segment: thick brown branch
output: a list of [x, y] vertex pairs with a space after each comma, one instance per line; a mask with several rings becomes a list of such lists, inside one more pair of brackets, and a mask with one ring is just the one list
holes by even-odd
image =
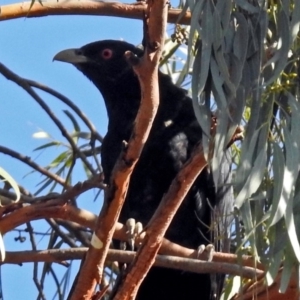
[[[144, 38], [145, 42], [145, 52], [139, 64], [134, 64], [133, 68], [139, 79], [142, 93], [142, 103], [139, 112], [140, 118], [137, 118], [137, 122], [133, 132], [133, 136], [137, 137], [137, 140], [145, 143], [159, 104], [158, 66], [164, 44], [164, 37], [166, 29], [168, 5], [166, 0], [148, 1], [148, 5], [146, 14]], [[134, 299], [143, 280], [153, 264], [160, 245], [156, 244], [151, 244], [152, 255], [145, 256], [139, 255], [140, 260], [136, 263], [127, 275], [118, 290], [114, 298], [116, 300]], [[128, 158], [135, 157], [138, 153], [137, 147], [132, 147], [128, 153]]]
[[[140, 107], [136, 118], [132, 136], [120, 157], [114, 168], [110, 186], [110, 193], [107, 197], [107, 201], [110, 205], [105, 208], [99, 217], [96, 228], [92, 238], [91, 245], [79, 274], [78, 283], [72, 293], [71, 300], [84, 299], [90, 299], [94, 291], [96, 283], [101, 281], [106, 257], [121, 209], [123, 205], [126, 195], [130, 177], [148, 137], [158, 107], [159, 99], [158, 76], [158, 65], [164, 42], [164, 35], [166, 27], [167, 6], [166, 1], [158, 1], [153, 3], [149, 3], [147, 13], [150, 17], [149, 26], [149, 38], [148, 38], [144, 56], [139, 64], [133, 67], [140, 80], [142, 97]], [[139, 283], [131, 282], [130, 287], [138, 287], [142, 280], [138, 277]]]
[[[111, 16], [134, 19], [143, 19], [146, 8], [146, 4], [143, 2], [128, 4], [113, 2], [87, 1], [58, 1], [54, 1], [48, 1], [42, 4], [40, 4], [37, 0], [30, 9], [31, 2], [30, 1], [1, 6], [0, 21], [8, 20], [17, 18], [46, 16], [55, 15], [84, 15]], [[179, 19], [181, 13], [181, 9], [169, 9], [168, 14], [168, 23], [176, 23], [189, 25], [191, 16], [190, 12], [187, 12]]]
[[79, 209], [66, 203], [70, 199], [75, 197], [88, 190], [101, 187], [101, 175], [92, 178], [82, 183], [81, 182], [77, 184], [58, 197], [55, 195], [55, 199], [37, 203], [17, 209], [1, 218], [0, 221], [0, 228], [2, 235], [20, 225], [33, 220], [45, 218], [60, 218], [73, 221], [87, 227], [93, 227], [96, 221], [96, 217], [91, 213], [87, 211]]
[[[128, 293], [130, 296], [133, 292], [128, 289], [128, 282], [130, 282], [136, 278], [144, 278], [146, 273], [147, 273], [155, 259], [155, 257], [163, 240], [163, 237], [173, 217], [190, 188], [199, 174], [207, 164], [201, 147], [199, 147], [198, 152], [194, 154], [185, 166], [180, 171], [177, 176], [173, 181], [168, 192], [164, 197], [154, 216], [147, 227], [146, 234], [144, 241], [130, 270], [129, 274], [125, 278], [123, 285], [124, 289], [121, 295]], [[119, 292], [121, 294], [120, 289]]]
[[[86, 210], [80, 209], [70, 205], [65, 205], [59, 195], [56, 199], [47, 199], [49, 196], [44, 196], [35, 199], [42, 199], [44, 200], [24, 207], [19, 208], [0, 220], [0, 224], [1, 232], [4, 234], [21, 225], [33, 220], [49, 218], [54, 218], [71, 221], [81, 225], [82, 227], [94, 230], [96, 225], [97, 217], [96, 215]], [[206, 260], [207, 258], [205, 251], [200, 255], [199, 255], [197, 250], [184, 247], [174, 243], [164, 238], [159, 253], [165, 255], [169, 255], [188, 258], [195, 258]], [[263, 265], [255, 262], [253, 258], [244, 255], [240, 258], [233, 254], [215, 252], [213, 258], [213, 262], [224, 262], [232, 264], [237, 264], [242, 263], [243, 266], [256, 267], [259, 269], [264, 269]], [[114, 238], [123, 241], [127, 241], [127, 235], [126, 233], [127, 229], [122, 223], [117, 223], [115, 232], [114, 233]], [[138, 243], [142, 243], [144, 235], [139, 237]]]
[[[183, 167], [173, 181], [168, 191], [162, 200], [157, 210], [147, 226], [146, 235], [134, 261], [120, 288], [119, 288], [114, 300], [130, 299], [135, 294], [137, 289], [153, 263], [161, 245], [163, 245], [165, 249], [169, 250], [166, 244], [172, 243], [163, 238], [174, 216], [195, 180], [207, 165], [204, 155], [202, 147], [199, 145], [195, 150], [191, 158]], [[211, 130], [213, 134], [217, 125], [213, 121]], [[177, 245], [178, 250], [181, 246]]]

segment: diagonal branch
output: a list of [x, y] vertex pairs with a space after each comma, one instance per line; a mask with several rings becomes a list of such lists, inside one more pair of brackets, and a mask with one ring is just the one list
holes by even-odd
[[[198, 150], [184, 166], [173, 181], [167, 193], [163, 198], [155, 214], [147, 226], [146, 233], [143, 243], [138, 252], [137, 256], [124, 280], [122, 287], [118, 289], [118, 294], [123, 295], [127, 293], [130, 295], [136, 291], [132, 290], [129, 290], [128, 283], [139, 278], [143, 279], [154, 262], [156, 254], [157, 254], [163, 240], [165, 233], [168, 228], [170, 223], [183, 200], [187, 194], [195, 180], [207, 164], [201, 147], [199, 145]], [[115, 297], [115, 300], [124, 298], [119, 297]]]
[[33, 87], [37, 88], [47, 93], [48, 93], [57, 98], [62, 102], [69, 106], [81, 119], [84, 122], [91, 132], [92, 136], [92, 138], [95, 138], [102, 143], [103, 142], [103, 138], [97, 131], [95, 127], [88, 118], [82, 111], [78, 106], [65, 96], [60, 93], [57, 91], [41, 83], [31, 80], [27, 79], [28, 84]]
[[[126, 148], [119, 158], [114, 168], [109, 191], [106, 201], [110, 204], [103, 209], [98, 219], [97, 226], [92, 238], [90, 247], [83, 265], [80, 269], [79, 276], [75, 287], [69, 296], [71, 300], [84, 299], [90, 299], [93, 294], [97, 282], [101, 282], [106, 257], [125, 198], [131, 175], [148, 137], [159, 103], [158, 66], [164, 42], [164, 35], [166, 28], [166, 19], [168, 6], [166, 0], [162, 0], [148, 3], [149, 29], [149, 37], [147, 40], [147, 46], [143, 57], [133, 68], [140, 80], [142, 100], [135, 122], [135, 126], [131, 137]], [[126, 53], [130, 63], [130, 53]], [[135, 283], [130, 284], [135, 286]]]
[[[144, 236], [142, 245], [139, 249], [136, 257], [125, 277], [114, 300], [131, 299], [132, 296], [136, 294], [140, 284], [154, 262], [157, 254], [162, 244], [169, 242], [163, 238], [173, 218], [197, 177], [207, 165], [203, 150], [200, 144], [194, 151], [190, 159], [186, 162], [173, 181], [168, 191], [163, 198], [159, 206], [154, 215], [146, 227], [146, 235]], [[211, 130], [212, 132], [212, 136], [214, 136], [217, 123], [213, 122]], [[230, 143], [231, 144], [239, 131], [239, 127], [234, 134]], [[211, 148], [213, 147], [213, 143], [211, 143]]]
[[[139, 79], [142, 93], [142, 104], [140, 108], [141, 115], [149, 116], [149, 110], [157, 109], [159, 96], [158, 73], [158, 67], [164, 43], [164, 36], [166, 29], [168, 5], [166, 0], [159, 1], [148, 1], [148, 9], [146, 13], [146, 19], [144, 24], [145, 28], [144, 37], [146, 49], [143, 57], [139, 63], [132, 66]], [[143, 255], [139, 256], [140, 260], [133, 264], [132, 268], [118, 289], [114, 298], [115, 300], [134, 299], [143, 280], [154, 262], [157, 253], [159, 249], [160, 244], [156, 246], [152, 244], [151, 254], [148, 256]], [[139, 132], [134, 130], [132, 135], [139, 137]], [[137, 122], [136, 130], [142, 127]], [[130, 59], [130, 53], [126, 55]], [[147, 142], [141, 138], [141, 142]], [[135, 152], [135, 147], [131, 149]], [[143, 105], [144, 103], [148, 103], [148, 105]]]

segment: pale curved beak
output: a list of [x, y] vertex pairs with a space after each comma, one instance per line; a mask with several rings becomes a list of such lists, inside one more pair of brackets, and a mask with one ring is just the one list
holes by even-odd
[[73, 64], [84, 63], [88, 62], [88, 58], [84, 55], [82, 53], [81, 49], [77, 49], [73, 48], [75, 49], [68, 49], [58, 52], [53, 58], [53, 60], [60, 61]]

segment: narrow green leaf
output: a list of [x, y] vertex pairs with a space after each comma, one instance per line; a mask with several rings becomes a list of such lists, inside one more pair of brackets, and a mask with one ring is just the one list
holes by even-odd
[[249, 199], [247, 197], [243, 203], [242, 207], [240, 209], [241, 218], [243, 221], [244, 229], [245, 227], [246, 236], [244, 237], [242, 245], [243, 245], [250, 242], [252, 255], [255, 257], [259, 256], [257, 254], [257, 253], [255, 237], [255, 227], [252, 220], [253, 218]]
[[3, 237], [1, 231], [0, 234], [0, 252], [1, 256], [0, 261], [2, 261], [2, 263], [5, 259], [5, 253], [6, 255], [5, 251], [5, 247]]
[[286, 211], [287, 207], [289, 201], [291, 201], [294, 193], [294, 183], [295, 183], [298, 166], [298, 151], [293, 144], [293, 141], [290, 133], [284, 125], [283, 130], [285, 142], [286, 161], [285, 165], [283, 172], [283, 186], [282, 191], [276, 212], [272, 220], [271, 226], [273, 225], [281, 219], [284, 215]]
[[[285, 220], [291, 244], [298, 262], [300, 262], [300, 247], [295, 225], [294, 215], [293, 212], [294, 202], [295, 184], [298, 173], [299, 165], [299, 144], [298, 139], [300, 132], [300, 126], [299, 121], [300, 113], [299, 104], [291, 94], [289, 98], [289, 103], [291, 107], [292, 111], [291, 118], [291, 132], [287, 140], [286, 133], [284, 130], [286, 142], [285, 147], [291, 147], [290, 151], [291, 157], [290, 156], [291, 161], [289, 162], [287, 159], [287, 166], [291, 166], [290, 171], [293, 177], [293, 180], [290, 193], [290, 197], [288, 201], [287, 206], [285, 213]], [[287, 151], [287, 155], [289, 154]]]
[[[201, 94], [206, 84], [208, 75], [211, 55], [212, 47], [212, 39], [211, 34], [212, 20], [212, 16], [211, 9], [210, 5], [205, 5], [203, 12], [202, 28], [201, 33], [201, 58], [197, 59], [197, 57], [194, 64], [194, 69], [196, 67], [200, 69], [200, 73], [198, 70], [196, 74], [200, 77], [196, 77], [198, 84], [197, 90], [199, 96]], [[197, 61], [201, 62], [201, 64], [197, 65]], [[194, 75], [193, 77], [192, 81], [194, 79]]]
[[241, 162], [238, 167], [236, 171], [236, 178], [235, 182], [237, 193], [239, 193], [242, 187], [240, 186], [248, 177], [253, 164], [255, 159], [254, 154], [259, 136], [260, 132], [260, 129], [259, 129], [255, 131], [251, 137], [247, 136], [247, 137], [250, 141], [246, 144], [250, 145], [246, 147], [244, 142], [242, 146], [241, 155]]
[[181, 45], [177, 43], [172, 42], [171, 38], [166, 44], [165, 42], [164, 52], [166, 53], [163, 57], [163, 59], [159, 62], [159, 66], [161, 66], [168, 63], [169, 59], [171, 58]]
[[72, 113], [67, 110], [63, 110], [63, 111], [66, 115], [71, 121], [73, 125], [75, 131], [78, 132], [80, 131], [80, 127], [78, 123]]
[[57, 166], [62, 163], [67, 159], [70, 154], [70, 152], [68, 151], [64, 151], [66, 152], [63, 152], [56, 157], [48, 166], [52, 168]]
[[220, 17], [217, 11], [215, 9], [213, 16], [213, 27], [214, 31], [213, 38], [213, 51], [215, 59], [217, 63], [218, 69], [225, 84], [228, 89], [227, 90], [227, 95], [230, 99], [231, 98], [236, 96], [236, 90], [230, 79], [228, 68], [228, 67], [224, 58], [224, 53], [222, 48], [222, 44], [224, 35], [223, 30], [220, 23]]
[[238, 26], [236, 30], [236, 33], [234, 38], [233, 51], [237, 58], [242, 62], [246, 60], [248, 45], [249, 34], [248, 33], [248, 25], [244, 15], [238, 12], [233, 12], [233, 17], [237, 20]]
[[275, 67], [270, 78], [267, 78], [266, 81], [265, 85], [268, 85], [278, 78], [278, 77], [283, 70], [287, 63], [289, 49], [290, 41], [289, 20], [289, 16], [288, 16], [283, 9], [279, 14], [278, 21], [278, 31], [279, 37], [278, 44], [278, 48], [274, 55], [266, 64], [266, 66], [274, 62], [276, 62]]
[[294, 3], [294, 5], [292, 13], [292, 18], [290, 23], [291, 39], [291, 43], [293, 43], [297, 37], [298, 33], [299, 33], [300, 19], [300, 2], [299, 0], [295, 0]]
[[277, 211], [279, 208], [279, 202], [282, 194], [283, 188], [283, 182], [284, 172], [281, 170], [284, 170], [285, 161], [284, 156], [282, 152], [282, 149], [275, 143], [272, 144], [273, 148], [273, 191], [272, 200], [271, 213], [269, 221], [269, 225], [267, 227], [273, 226], [275, 223], [279, 221], [278, 216], [275, 221], [275, 215], [277, 215]]
[[76, 131], [78, 132], [74, 132], [74, 133], [70, 135], [73, 137], [81, 138], [86, 140], [90, 140], [91, 138], [91, 134], [92, 133], [88, 132]]
[[52, 141], [54, 142], [50, 142], [38, 147], [32, 150], [35, 151], [41, 150], [43, 149], [54, 146], [60, 146], [61, 144], [61, 142], [57, 141]]
[[256, 158], [254, 164], [246, 181], [246, 182], [236, 198], [236, 205], [238, 208], [241, 207], [245, 200], [247, 199], [257, 190], [261, 183], [265, 170], [267, 158], [266, 151], [266, 145], [264, 148], [259, 151], [259, 153]]
[[289, 201], [287, 207], [285, 214], [285, 219], [287, 230], [294, 253], [298, 261], [299, 263], [300, 261], [300, 248], [299, 241], [296, 230], [294, 217], [293, 210], [293, 201]]
[[240, 86], [237, 91], [237, 96], [233, 103], [230, 103], [230, 123], [228, 129], [227, 138], [225, 143], [228, 144], [231, 138], [235, 132], [237, 127], [237, 126], [241, 124], [245, 107], [246, 100], [245, 91], [244, 87]]
[[293, 268], [295, 263], [295, 259], [292, 253], [292, 250], [290, 246], [288, 244], [285, 248], [286, 253], [285, 258], [283, 264], [283, 268], [280, 285], [279, 292], [284, 294], [288, 286], [292, 273]]
[[235, 0], [235, 3], [239, 6], [244, 10], [245, 10], [251, 14], [259, 13], [260, 9], [259, 7], [256, 7], [252, 5], [252, 4], [247, 1], [243, 0]]
[[242, 285], [242, 281], [240, 276], [234, 276], [233, 278], [229, 278], [229, 283], [225, 285], [225, 290], [220, 299], [221, 300], [227, 300], [232, 299], [232, 297], [240, 291]]
[[189, 7], [192, 12], [190, 27], [190, 31], [188, 45], [188, 53], [189, 53], [188, 57], [188, 61], [189, 61], [191, 57], [192, 49], [194, 42], [195, 35], [196, 31], [200, 31], [199, 21], [198, 21], [202, 12], [202, 10], [204, 3], [207, 3], [203, 0], [200, 0], [195, 3], [191, 0], [187, 0], [188, 4], [189, 2]]
[[[37, 184], [37, 186], [41, 185], [41, 186], [34, 194], [34, 195], [38, 195], [43, 191], [51, 184], [54, 182], [53, 179], [45, 178], [45, 179], [41, 181], [41, 182]], [[41, 183], [45, 182], [44, 183], [44, 184]]]
[[224, 80], [219, 71], [218, 66], [214, 58], [212, 56], [210, 63], [210, 67], [212, 78], [213, 88], [213, 92], [215, 100], [219, 109], [223, 112], [227, 107], [226, 95], [225, 95], [223, 87], [224, 83]]
[[271, 285], [274, 281], [275, 280], [278, 273], [279, 268], [282, 262], [283, 251], [283, 247], [282, 250], [270, 256], [269, 268], [266, 274], [266, 278], [268, 285]]
[[216, 6], [216, 8], [221, 18], [221, 21], [222, 27], [225, 33], [228, 29], [228, 27], [230, 23], [232, 8], [232, 3], [234, 3], [230, 0], [225, 0], [221, 1], [217, 1]]
[[0, 176], [4, 178], [5, 182], [6, 181], [10, 184], [14, 191], [16, 195], [15, 203], [16, 201], [17, 203], [20, 199], [20, 195], [21, 196], [19, 188], [17, 182], [13, 179], [11, 175], [2, 168], [0, 166]]

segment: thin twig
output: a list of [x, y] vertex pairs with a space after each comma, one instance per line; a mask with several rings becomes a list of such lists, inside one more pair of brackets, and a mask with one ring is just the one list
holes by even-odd
[[36, 163], [30, 159], [31, 158], [6, 147], [2, 146], [0, 146], [0, 152], [2, 152], [2, 153], [10, 156], [21, 161], [42, 174], [60, 184], [65, 187], [69, 187], [68, 186], [64, 179], [55, 174], [40, 166]]
[[68, 236], [68, 234], [67, 234], [60, 229], [59, 226], [54, 219], [51, 218], [47, 220], [47, 221], [52, 228], [55, 232], [62, 240], [65, 243], [71, 247], [76, 248], [77, 246], [73, 239]]
[[88, 229], [75, 223], [68, 220], [64, 220], [58, 219], [60, 220], [56, 220], [56, 223], [61, 226], [62, 226], [68, 230], [74, 238], [84, 246], [88, 247], [90, 244], [90, 237], [91, 235]]
[[53, 269], [51, 265], [49, 268], [49, 271], [52, 276], [56, 286], [56, 293], [54, 293], [58, 295], [58, 300], [63, 300], [63, 296], [61, 290], [61, 285], [57, 277], [56, 273]]
[[61, 122], [55, 115], [50, 108], [33, 89], [28, 82], [27, 79], [21, 77], [10, 70], [7, 67], [0, 63], [0, 73], [9, 80], [13, 81], [25, 90], [43, 109], [48, 115], [61, 132], [61, 133], [67, 140], [71, 146], [74, 154], [79, 156], [91, 173], [91, 174], [96, 175], [96, 171], [94, 170], [92, 166], [87, 159], [79, 149], [75, 143], [73, 139], [69, 134], [66, 129]]
[[44, 91], [52, 95], [57, 98], [71, 108], [81, 119], [89, 129], [91, 132], [92, 136], [102, 143], [103, 142], [103, 138], [97, 131], [95, 127], [88, 118], [76, 104], [75, 104], [68, 98], [62, 94], [51, 88], [45, 85], [35, 81], [27, 79], [28, 84], [34, 87]]

